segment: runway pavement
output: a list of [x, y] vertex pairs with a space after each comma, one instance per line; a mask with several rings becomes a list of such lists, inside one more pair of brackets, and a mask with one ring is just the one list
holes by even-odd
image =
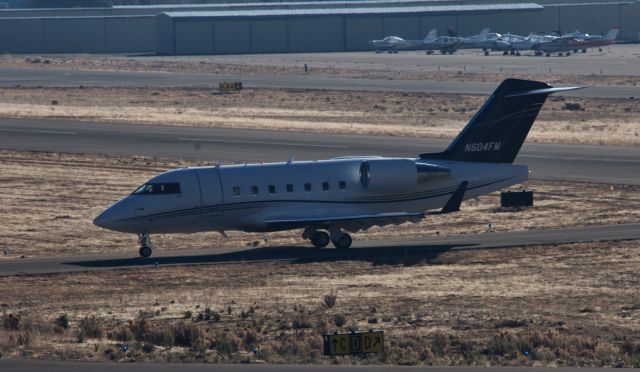
[[[122, 86], [127, 87], [184, 87], [217, 89], [218, 83], [228, 81], [242, 81], [246, 88], [276, 88], [338, 90], [378, 91], [425, 93], [475, 94], [483, 95], [490, 94], [498, 84], [494, 82], [397, 80], [331, 77], [315, 75], [230, 75], [173, 73], [163, 72], [89, 71], [49, 69], [11, 69], [1, 68], [0, 73], [0, 87], [28, 86], [63, 87], [91, 86], [110, 87]], [[591, 86], [579, 91], [562, 93], [567, 96], [614, 98], [640, 97], [640, 88], [632, 86]]]
[[[424, 366], [420, 367], [408, 366], [380, 366], [364, 365], [360, 366], [320, 365], [282, 365], [260, 364], [240, 364], [232, 365], [185, 363], [146, 363], [86, 362], [30, 360], [14, 360], [0, 359], [0, 370], [4, 372], [73, 372], [77, 371], [84, 372], [147, 372], [220, 371], [241, 372], [248, 371], [271, 372], [293, 372], [302, 370], [313, 372], [319, 371], [344, 372], [379, 372], [383, 371], [404, 372], [426, 371], [431, 372], [484, 372], [500, 370], [511, 372], [557, 372], [559, 368], [529, 367], [511, 367], [507, 368], [485, 367], [438, 367]], [[598, 368], [562, 368], [562, 372], [592, 372], [606, 370]]]
[[153, 257], [146, 259], [137, 257], [137, 249], [134, 245], [129, 253], [40, 258], [41, 259], [0, 259], [0, 276], [45, 274], [116, 269], [145, 266], [153, 267], [157, 265], [183, 265], [276, 262], [287, 262], [295, 264], [314, 262], [327, 262], [348, 260], [369, 261], [376, 264], [397, 264], [423, 260], [450, 250], [507, 248], [518, 246], [533, 246], [598, 241], [631, 240], [640, 239], [640, 224], [629, 224], [596, 226], [551, 230], [538, 230], [492, 233], [456, 235], [444, 237], [436, 236], [420, 238], [368, 241], [355, 241], [353, 247], [346, 251], [341, 251], [334, 249], [318, 249], [306, 246], [266, 246], [254, 248], [206, 248], [189, 250], [155, 251]]
[[[10, 119], [0, 119], [0, 149], [120, 155], [141, 155], [198, 160], [237, 162], [285, 161], [294, 155], [297, 160], [322, 159], [347, 155], [416, 156], [423, 152], [441, 151], [449, 144], [450, 140], [380, 136], [319, 134], [275, 131], [243, 130], [169, 126], [163, 125], [142, 125], [54, 120]], [[529, 165], [532, 179], [640, 185], [640, 148], [578, 145], [544, 144], [531, 143], [524, 146], [516, 162]]]

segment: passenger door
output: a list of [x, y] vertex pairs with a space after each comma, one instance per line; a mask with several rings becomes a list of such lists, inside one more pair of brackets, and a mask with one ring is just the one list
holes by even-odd
[[198, 179], [199, 179], [201, 193], [203, 213], [204, 216], [219, 215], [223, 214], [223, 190], [222, 192], [220, 177], [218, 168], [205, 168], [197, 170]]

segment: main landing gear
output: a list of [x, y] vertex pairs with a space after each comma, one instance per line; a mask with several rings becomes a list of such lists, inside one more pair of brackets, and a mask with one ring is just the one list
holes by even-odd
[[327, 246], [331, 242], [337, 249], [341, 250], [345, 250], [349, 248], [352, 243], [352, 239], [350, 235], [341, 231], [338, 227], [337, 229], [332, 228], [328, 232], [319, 230], [311, 229], [305, 229], [302, 235], [303, 239], [307, 239], [317, 248], [323, 248]]
[[350, 235], [346, 233], [342, 233], [332, 240], [333, 245], [339, 250], [346, 250], [350, 247], [352, 243], [352, 239]]
[[152, 255], [152, 246], [149, 235], [145, 233], [138, 234], [140, 248], [139, 251], [140, 256], [146, 258]]

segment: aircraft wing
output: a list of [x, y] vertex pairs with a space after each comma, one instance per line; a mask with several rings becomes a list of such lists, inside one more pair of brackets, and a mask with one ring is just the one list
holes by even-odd
[[368, 214], [340, 216], [306, 217], [283, 219], [277, 219], [265, 221], [267, 227], [277, 229], [283, 229], [300, 228], [310, 226], [327, 227], [330, 225], [337, 225], [349, 231], [354, 231], [365, 230], [373, 226], [384, 226], [392, 224], [399, 224], [407, 222], [416, 222], [425, 217], [425, 212], [413, 213], [407, 213], [401, 212], [399, 213], [390, 213]]
[[265, 223], [268, 228], [281, 229], [285, 229], [300, 228], [310, 226], [327, 227], [330, 225], [338, 225], [343, 228], [352, 232], [361, 230], [365, 230], [373, 226], [384, 226], [392, 224], [399, 224], [407, 222], [416, 222], [429, 215], [444, 214], [455, 212], [460, 210], [460, 206], [468, 185], [468, 181], [463, 181], [454, 192], [450, 198], [440, 211], [426, 212], [403, 212], [334, 216], [310, 217], [303, 217], [267, 220]]

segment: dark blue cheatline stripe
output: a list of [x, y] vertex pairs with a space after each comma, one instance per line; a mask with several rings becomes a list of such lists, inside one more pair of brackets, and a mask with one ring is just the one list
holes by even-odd
[[[392, 197], [396, 199], [387, 199], [390, 197], [380, 197], [374, 200], [343, 200], [339, 201], [335, 200], [284, 200], [264, 201], [266, 200], [237, 203], [224, 204], [204, 207], [187, 209], [178, 211], [166, 212], [125, 219], [120, 221], [131, 221], [151, 219], [163, 219], [187, 216], [197, 214], [203, 214], [215, 212], [259, 208], [281, 203], [306, 203], [329, 204], [377, 204], [397, 202], [403, 202], [429, 199], [452, 194], [458, 186], [449, 187], [447, 191], [435, 193], [431, 190], [425, 193], [403, 194], [401, 199], [396, 196]], [[516, 177], [514, 176], [471, 186], [467, 188], [467, 191], [488, 186], [494, 184], [502, 182]]]

